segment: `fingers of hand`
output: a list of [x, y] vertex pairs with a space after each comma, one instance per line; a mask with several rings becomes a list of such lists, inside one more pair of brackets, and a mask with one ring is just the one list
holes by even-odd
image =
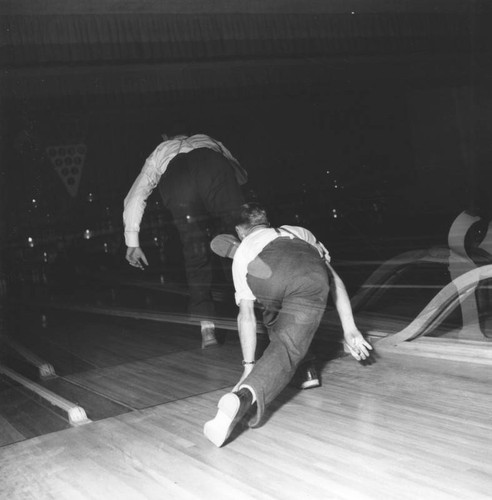
[[347, 343], [345, 344], [348, 349], [348, 350], [353, 357], [358, 360], [360, 359], [358, 352], [356, 348], [351, 346], [351, 345]]
[[347, 344], [349, 350], [353, 357], [357, 360], [363, 360], [368, 358], [370, 354], [369, 355], [369, 350], [372, 350], [372, 346], [368, 342], [363, 339], [358, 340], [354, 340], [352, 345]]
[[137, 268], [143, 269], [143, 266], [141, 262], [137, 260], [129, 258], [127, 259], [130, 265]]

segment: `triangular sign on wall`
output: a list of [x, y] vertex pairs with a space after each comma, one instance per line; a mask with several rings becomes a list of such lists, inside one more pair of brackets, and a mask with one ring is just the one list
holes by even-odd
[[86, 155], [86, 145], [82, 143], [76, 144], [51, 146], [46, 149], [48, 156], [69, 194], [73, 197], [77, 195]]

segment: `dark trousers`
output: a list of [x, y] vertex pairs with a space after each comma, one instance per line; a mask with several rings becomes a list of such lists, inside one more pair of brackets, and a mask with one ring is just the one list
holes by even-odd
[[319, 325], [325, 310], [329, 291], [329, 284], [326, 266], [316, 250], [309, 244], [299, 239], [292, 239], [280, 237], [269, 244], [258, 256], [271, 272], [255, 273], [255, 260], [248, 268], [248, 284], [257, 298], [265, 307], [264, 320], [270, 339], [270, 343], [250, 374], [243, 383], [252, 387], [257, 397], [257, 414], [251, 426], [258, 426], [261, 422], [265, 407], [285, 388], [292, 378], [299, 364], [305, 359], [314, 335]]
[[221, 233], [234, 233], [234, 217], [244, 200], [232, 166], [224, 156], [207, 148], [200, 148], [187, 153], [177, 155], [170, 163], [159, 184], [159, 189], [164, 204], [171, 212], [181, 240], [187, 281], [190, 293], [189, 313], [201, 320], [216, 315], [211, 295], [212, 275], [212, 256], [209, 244], [212, 236]]

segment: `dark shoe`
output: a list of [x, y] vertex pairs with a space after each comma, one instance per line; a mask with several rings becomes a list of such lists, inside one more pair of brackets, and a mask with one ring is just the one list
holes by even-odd
[[239, 239], [232, 235], [228, 234], [220, 234], [213, 239], [210, 244], [212, 251], [221, 257], [233, 258], [236, 251], [240, 244]]
[[229, 437], [234, 428], [242, 419], [251, 407], [253, 396], [251, 392], [247, 389], [241, 389], [237, 392], [232, 392], [225, 395], [219, 400], [218, 407], [219, 409], [215, 418], [204, 424], [204, 435], [214, 444], [218, 447], [221, 447]]
[[301, 383], [301, 389], [305, 389], [317, 387], [321, 385], [316, 369], [313, 365], [308, 365], [305, 369], [304, 375], [303, 373], [304, 378]]
[[212, 328], [208, 327], [201, 330], [202, 340], [202, 349], [204, 349], [214, 345], [218, 344], [217, 338], [216, 340], [215, 332], [214, 328]]
[[297, 371], [292, 383], [297, 387], [301, 389], [306, 389], [318, 387], [321, 385], [317, 371], [315, 367], [312, 363], [307, 363], [300, 366]]

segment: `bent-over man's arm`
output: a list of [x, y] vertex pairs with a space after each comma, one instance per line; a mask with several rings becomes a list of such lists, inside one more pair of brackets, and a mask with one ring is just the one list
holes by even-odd
[[350, 301], [345, 285], [340, 277], [333, 268], [328, 261], [325, 261], [328, 268], [333, 277], [334, 290], [333, 288], [334, 301], [342, 326], [345, 344], [348, 349], [354, 358], [358, 360], [363, 360], [369, 357], [369, 350], [372, 350], [372, 346], [365, 340], [356, 326]]
[[[239, 312], [237, 320], [238, 324], [238, 329], [242, 353], [244, 361], [249, 362], [255, 361], [255, 357], [257, 342], [256, 319], [254, 309], [254, 301], [242, 299], [239, 304]], [[236, 387], [247, 377], [254, 367], [254, 364], [245, 364], [244, 367], [243, 373]]]

